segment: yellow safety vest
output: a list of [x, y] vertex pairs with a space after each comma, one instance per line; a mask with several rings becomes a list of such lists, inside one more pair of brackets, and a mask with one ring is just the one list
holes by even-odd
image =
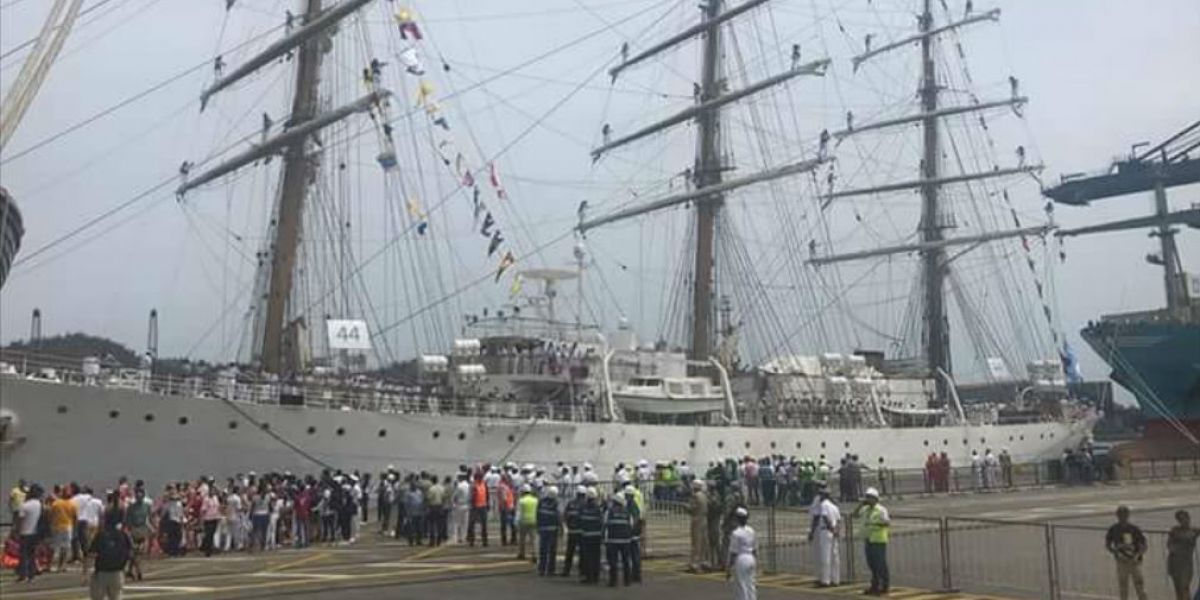
[[882, 521], [882, 512], [878, 506], [879, 505], [867, 507], [865, 513], [866, 538], [869, 543], [880, 543], [884, 544], [888, 543], [889, 538], [890, 524]]
[[538, 502], [537, 498], [532, 494], [524, 494], [518, 502], [519, 523], [523, 525], [527, 525], [531, 526], [536, 525], [536, 517]]

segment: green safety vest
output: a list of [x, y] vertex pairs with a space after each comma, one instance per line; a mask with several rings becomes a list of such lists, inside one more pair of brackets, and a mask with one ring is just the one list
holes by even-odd
[[882, 512], [877, 504], [876, 506], [867, 507], [865, 511], [865, 526], [866, 540], [870, 543], [877, 543], [886, 544], [889, 540], [890, 523], [882, 522]]
[[519, 523], [522, 525], [535, 526], [537, 521], [536, 516], [537, 514], [538, 500], [533, 494], [525, 494], [520, 499], [518, 503]]

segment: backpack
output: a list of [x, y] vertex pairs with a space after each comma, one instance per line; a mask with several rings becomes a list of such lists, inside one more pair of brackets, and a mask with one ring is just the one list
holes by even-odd
[[94, 543], [96, 558], [95, 566], [97, 571], [115, 572], [123, 570], [131, 558], [132, 546], [128, 537], [124, 532], [108, 530], [100, 533]]

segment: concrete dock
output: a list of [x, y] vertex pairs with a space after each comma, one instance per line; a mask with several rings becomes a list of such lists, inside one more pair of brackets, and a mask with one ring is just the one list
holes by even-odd
[[[690, 574], [683, 571], [687, 548], [686, 516], [675, 514], [652, 515], [643, 583], [621, 590], [579, 585], [575, 578], [538, 578], [529, 561], [516, 561], [513, 547], [472, 548], [459, 546], [417, 547], [377, 534], [370, 525], [355, 545], [282, 550], [264, 553], [148, 560], [144, 581], [127, 583], [126, 598], [258, 598], [287, 596], [294, 599], [343, 598], [410, 598], [514, 600], [553, 596], [580, 598], [660, 599], [667, 594], [704, 600], [730, 597], [732, 592], [721, 573]], [[1032, 556], [1047, 523], [1058, 525], [1057, 556], [1071, 558], [1056, 567], [1067, 585], [1059, 594], [1065, 599], [1115, 598], [1115, 581], [1111, 561], [1103, 551], [1103, 528], [1110, 524], [1115, 505], [1126, 504], [1134, 510], [1134, 522], [1149, 530], [1166, 530], [1174, 510], [1187, 507], [1200, 518], [1200, 482], [1184, 481], [1017, 491], [892, 500], [886, 503], [897, 519], [890, 552], [894, 583], [891, 597], [918, 600], [1024, 599], [1045, 597], [1035, 584], [1045, 573], [1045, 555]], [[843, 564], [858, 552], [855, 583], [815, 590], [804, 513], [776, 510], [773, 532], [775, 551], [768, 566], [768, 535], [762, 509], [752, 509], [752, 524], [758, 530], [760, 553], [759, 594], [764, 599], [814, 600], [860, 594], [865, 570], [857, 543], [842, 546]], [[31, 584], [16, 584], [12, 572], [4, 572], [0, 587], [4, 600], [50, 600], [86, 598], [77, 566], [66, 573], [46, 573]], [[932, 536], [936, 521], [950, 518], [955, 582], [946, 589]], [[1154, 599], [1169, 585], [1155, 558], [1148, 556], [1145, 574]], [[1151, 545], [1162, 543], [1152, 535]]]

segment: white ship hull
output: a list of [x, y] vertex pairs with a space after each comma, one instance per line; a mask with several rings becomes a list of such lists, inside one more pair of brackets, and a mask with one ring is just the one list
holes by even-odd
[[[1089, 435], [1092, 421], [922, 428], [824, 429], [683, 426], [515, 420], [322, 409], [239, 403], [235, 406], [221, 400], [0, 377], [0, 408], [11, 420], [0, 455], [0, 487], [8, 490], [18, 477], [50, 484], [73, 481], [107, 487], [123, 474], [158, 489], [167, 481], [209, 475], [220, 477], [240, 472], [279, 470], [314, 472], [321, 467], [303, 454], [336, 468], [378, 471], [391, 464], [403, 469], [423, 469], [447, 473], [466, 463], [507, 460], [544, 464], [592, 462], [603, 472], [619, 461], [683, 459], [696, 466], [732, 456], [778, 454], [815, 458], [825, 454], [831, 461], [850, 451], [872, 465], [882, 456], [891, 468], [920, 468], [931, 451], [947, 451], [956, 464], [965, 464], [972, 450], [1008, 448], [1017, 463], [1054, 458]], [[256, 428], [239, 410], [270, 430]], [[299, 449], [290, 448], [275, 435]]]

